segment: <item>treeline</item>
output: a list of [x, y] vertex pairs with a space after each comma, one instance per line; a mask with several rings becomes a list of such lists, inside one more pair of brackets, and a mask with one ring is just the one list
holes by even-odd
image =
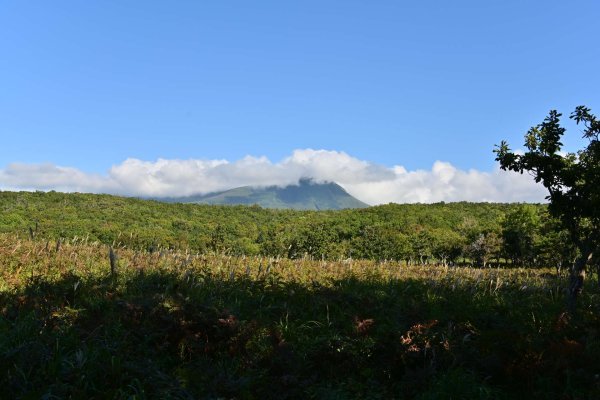
[[323, 259], [355, 258], [382, 260], [400, 260], [409, 263], [470, 263], [482, 266], [499, 263], [534, 266], [561, 266], [573, 259], [574, 251], [567, 235], [557, 229], [557, 223], [548, 217], [546, 205], [477, 203], [395, 204], [383, 205], [364, 209], [333, 211], [302, 211], [265, 209], [255, 206], [214, 206], [187, 204], [170, 204], [153, 201], [104, 195], [48, 192], [0, 192], [0, 232], [15, 232], [42, 240], [79, 239], [144, 250], [173, 249], [241, 255], [258, 255], [293, 258], [308, 257]]

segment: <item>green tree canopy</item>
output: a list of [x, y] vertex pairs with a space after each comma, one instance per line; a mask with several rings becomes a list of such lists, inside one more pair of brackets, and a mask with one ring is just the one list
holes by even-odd
[[522, 206], [509, 211], [502, 222], [502, 233], [505, 255], [509, 258], [522, 264], [526, 262], [531, 264], [535, 257], [536, 251], [535, 246], [537, 241], [538, 231], [541, 224], [539, 215], [536, 208], [530, 205], [520, 205]]
[[570, 116], [577, 124], [583, 125], [583, 138], [588, 140], [587, 146], [576, 153], [561, 153], [562, 145], [561, 139], [566, 130], [560, 126], [561, 114], [553, 109], [542, 123], [530, 129], [525, 136], [526, 154], [518, 154], [510, 150], [509, 146], [504, 140], [495, 150], [502, 169], [516, 171], [522, 173], [526, 171], [532, 174], [536, 182], [540, 182], [548, 189], [549, 211], [551, 215], [559, 219], [564, 228], [570, 233], [571, 239], [578, 250], [579, 254], [571, 270], [569, 303], [573, 307], [577, 295], [582, 291], [586, 265], [597, 251], [600, 240], [600, 121], [584, 106], [578, 106]]

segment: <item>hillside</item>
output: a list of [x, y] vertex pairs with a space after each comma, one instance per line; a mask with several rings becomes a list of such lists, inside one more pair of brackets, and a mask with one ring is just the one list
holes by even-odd
[[[371, 259], [418, 260], [422, 262], [430, 258], [456, 260], [460, 257], [480, 257], [479, 249], [497, 257], [509, 251], [502, 243], [503, 220], [526, 206], [515, 204], [474, 203], [392, 204], [356, 209], [321, 211], [306, 211], [267, 209], [254, 206], [222, 206], [198, 204], [175, 204], [106, 195], [48, 192], [0, 192], [0, 232], [15, 233], [23, 237], [32, 236], [41, 240], [74, 239], [139, 249], [171, 248], [176, 249], [188, 249], [195, 252], [215, 252], [236, 255], [263, 255], [296, 258], [306, 255], [321, 259], [360, 258]], [[547, 228], [546, 207], [542, 205], [527, 205], [526, 211], [535, 215], [532, 236], [525, 244], [532, 247], [538, 261], [557, 259], [561, 246], [556, 237], [540, 234]], [[520, 251], [519, 243], [509, 243]]]
[[290, 185], [283, 187], [274, 186], [264, 187], [257, 187], [245, 186], [225, 191], [198, 196], [184, 197], [180, 198], [158, 199], [163, 201], [174, 202], [222, 205], [257, 205], [265, 208], [307, 210], [332, 210], [369, 207], [368, 205], [350, 195], [340, 186], [334, 182], [316, 183], [307, 179], [301, 179], [297, 185]]

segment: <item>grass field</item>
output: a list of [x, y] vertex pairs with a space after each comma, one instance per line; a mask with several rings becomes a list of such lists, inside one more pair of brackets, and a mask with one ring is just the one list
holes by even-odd
[[508, 398], [575, 399], [600, 398], [600, 298], [594, 282], [589, 281], [575, 316], [563, 314], [565, 278], [556, 276], [556, 270], [448, 268], [352, 260], [338, 262], [239, 257], [171, 252], [144, 253], [115, 248], [117, 263], [112, 274], [107, 246], [77, 240], [60, 243], [28, 240], [4, 233], [0, 238], [0, 398], [151, 399], [267, 399], [271, 398], [360, 399], [485, 399]]

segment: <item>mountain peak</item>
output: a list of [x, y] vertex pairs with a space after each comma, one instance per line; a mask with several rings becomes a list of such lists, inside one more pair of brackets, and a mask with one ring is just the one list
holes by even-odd
[[171, 202], [231, 205], [257, 205], [266, 208], [313, 210], [330, 210], [352, 208], [363, 208], [369, 206], [349, 194], [336, 182], [327, 182], [319, 183], [310, 178], [300, 178], [298, 183], [282, 187], [275, 186], [263, 187], [256, 187], [246, 186], [210, 194], [180, 198], [162, 199]]

